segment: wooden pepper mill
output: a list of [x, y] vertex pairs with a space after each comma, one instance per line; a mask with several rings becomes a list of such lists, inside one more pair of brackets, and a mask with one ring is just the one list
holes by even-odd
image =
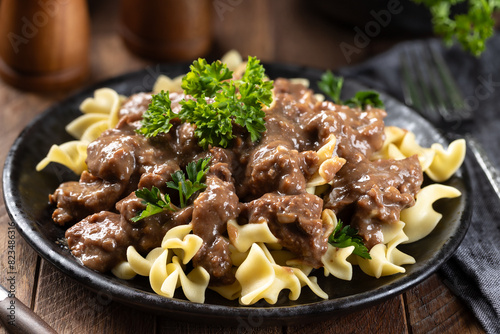
[[120, 34], [126, 46], [134, 53], [145, 58], [157, 61], [190, 61], [198, 57], [205, 56], [211, 47], [212, 35], [211, 23], [213, 6], [212, 0], [121, 0], [120, 7]]
[[64, 90], [70, 89], [81, 83], [87, 76], [89, 71], [89, 57], [88, 53], [90, 33], [88, 8], [86, 0], [0, 0], [0, 76], [7, 83], [20, 89], [41, 92]]

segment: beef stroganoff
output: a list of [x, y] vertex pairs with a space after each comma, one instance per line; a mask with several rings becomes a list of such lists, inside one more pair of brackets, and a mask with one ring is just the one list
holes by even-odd
[[[66, 236], [71, 253], [87, 267], [102, 272], [110, 271], [121, 279], [131, 279], [137, 275], [148, 276], [152, 289], [159, 295], [172, 297], [179, 287], [189, 301], [204, 303], [206, 289], [211, 289], [229, 299], [238, 299], [241, 305], [251, 305], [262, 299], [273, 305], [283, 290], [288, 290], [290, 299], [296, 301], [305, 285], [323, 300], [329, 297], [317, 283], [316, 275], [330, 275], [343, 280], [351, 280], [354, 264], [370, 276], [378, 277], [406, 272], [403, 265], [415, 263], [413, 257], [400, 251], [397, 245], [417, 241], [429, 234], [442, 218], [431, 206], [436, 200], [461, 196], [457, 189], [435, 182], [421, 188], [425, 173], [434, 182], [446, 181], [460, 167], [465, 155], [465, 142], [457, 139], [446, 148], [437, 143], [428, 148], [418, 145], [412, 132], [384, 124], [385, 110], [373, 106], [355, 107], [333, 103], [309, 89], [307, 80], [276, 78], [272, 84], [272, 101], [265, 96], [267, 79], [248, 88], [243, 80], [262, 70], [255, 58], [243, 63], [238, 54], [230, 54], [221, 59], [231, 74], [219, 81], [230, 83], [222, 89], [233, 90], [237, 109], [247, 88], [262, 93], [261, 109], [266, 130], [258, 132], [259, 124], [247, 115], [250, 126], [233, 115], [226, 133], [209, 132], [219, 141], [200, 146], [200, 123], [179, 119], [187, 105], [197, 102], [194, 113], [216, 101], [218, 92], [200, 98], [186, 92], [186, 76], [174, 78], [159, 77], [152, 92], [125, 97], [108, 88], [98, 90], [81, 105], [82, 115], [66, 127], [75, 140], [52, 148], [36, 169], [41, 170], [51, 162], [62, 163], [81, 176], [79, 181], [62, 183], [50, 196], [50, 202], [56, 206], [53, 216], [55, 223], [67, 226]], [[169, 129], [151, 136], [141, 133], [147, 113], [157, 107], [165, 115], [162, 103], [168, 99], [170, 118], [164, 125]], [[217, 119], [213, 126], [228, 123], [226, 119]], [[203, 63], [199, 61], [192, 66], [203, 69]]]

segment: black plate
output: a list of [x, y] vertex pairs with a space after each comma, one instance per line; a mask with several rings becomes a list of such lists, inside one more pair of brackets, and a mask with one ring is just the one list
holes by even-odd
[[[272, 306], [262, 302], [250, 307], [240, 307], [236, 301], [227, 301], [211, 291], [207, 291], [206, 304], [193, 303], [182, 299], [181, 292], [172, 299], [161, 297], [152, 292], [147, 279], [137, 278], [126, 282], [109, 275], [95, 272], [83, 266], [71, 256], [68, 250], [60, 246], [58, 242], [64, 235], [64, 229], [54, 224], [50, 217], [52, 208], [48, 207], [48, 194], [53, 192], [60, 182], [78, 178], [64, 168], [52, 163], [42, 172], [35, 172], [35, 166], [46, 154], [53, 143], [59, 144], [72, 139], [64, 130], [64, 126], [80, 114], [78, 107], [85, 98], [93, 95], [94, 90], [101, 87], [109, 87], [125, 95], [150, 90], [158, 73], [175, 76], [188, 72], [188, 64], [157, 65], [157, 66], [115, 78], [89, 88], [64, 101], [53, 106], [31, 122], [16, 140], [6, 160], [3, 176], [4, 198], [7, 210], [20, 233], [37, 252], [61, 271], [94, 291], [112, 295], [114, 300], [179, 319], [188, 319], [213, 323], [251, 326], [311, 321], [368, 306], [398, 294], [424, 280], [452, 255], [465, 235], [470, 221], [470, 213], [468, 177], [464, 166], [446, 183], [459, 189], [462, 193], [461, 197], [436, 203], [436, 207], [444, 215], [442, 220], [430, 235], [418, 242], [398, 247], [415, 258], [416, 264], [406, 266], [406, 273], [375, 279], [364, 274], [355, 265], [353, 280], [348, 282], [331, 277], [323, 277], [321, 270], [317, 275], [320, 286], [329, 294], [329, 300], [320, 300], [305, 287], [298, 301], [288, 301], [286, 292], [282, 294], [276, 305]], [[390, 97], [382, 95], [389, 115], [385, 123], [406, 128], [414, 132], [420, 144], [427, 146], [434, 142], [447, 143], [439, 131], [413, 111]], [[266, 66], [268, 77], [304, 77], [310, 79], [313, 89], [317, 90], [316, 83], [321, 75], [320, 71], [308, 68], [272, 64]], [[348, 79], [344, 86], [344, 95], [349, 96], [364, 87]]]

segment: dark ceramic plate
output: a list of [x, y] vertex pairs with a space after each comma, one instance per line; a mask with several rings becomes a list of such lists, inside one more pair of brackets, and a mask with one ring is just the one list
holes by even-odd
[[[435, 205], [443, 215], [443, 219], [429, 236], [415, 243], [401, 246], [401, 250], [415, 257], [416, 264], [406, 266], [406, 273], [377, 279], [367, 276], [355, 267], [353, 280], [348, 282], [318, 274], [319, 285], [329, 294], [329, 300], [320, 300], [305, 287], [298, 301], [288, 301], [286, 292], [282, 294], [276, 305], [270, 306], [263, 301], [251, 307], [241, 307], [234, 301], [228, 301], [208, 290], [205, 305], [186, 301], [180, 293], [173, 300], [153, 294], [147, 279], [137, 278], [130, 281], [121, 280], [109, 275], [95, 272], [83, 266], [57, 241], [64, 237], [64, 229], [54, 224], [50, 218], [52, 209], [48, 205], [48, 195], [63, 181], [78, 178], [60, 165], [52, 164], [41, 172], [35, 172], [35, 166], [46, 154], [53, 143], [59, 144], [72, 139], [65, 131], [64, 126], [80, 114], [78, 106], [87, 97], [92, 96], [95, 89], [101, 87], [110, 87], [125, 95], [150, 90], [158, 73], [174, 76], [187, 72], [188, 66], [184, 64], [158, 66], [115, 78], [89, 88], [64, 101], [53, 106], [31, 122], [16, 140], [6, 160], [3, 177], [4, 196], [6, 207], [11, 218], [16, 224], [18, 230], [32, 247], [44, 258], [66, 274], [97, 293], [111, 294], [114, 300], [180, 319], [194, 319], [213, 323], [237, 325], [246, 324], [255, 325], [305, 322], [368, 306], [398, 294], [424, 280], [449, 258], [461, 242], [469, 225], [470, 215], [468, 176], [463, 166], [448, 183], [463, 192], [461, 197], [449, 200], [442, 200]], [[414, 112], [390, 97], [383, 95], [388, 113], [387, 124], [396, 125], [412, 130], [421, 144], [427, 146], [434, 142], [446, 143], [440, 132]], [[267, 65], [267, 72], [270, 77], [304, 77], [310, 79], [313, 89], [317, 89], [316, 84], [322, 72], [313, 69], [278, 65]], [[346, 80], [343, 93], [348, 96], [363, 88], [355, 82]]]

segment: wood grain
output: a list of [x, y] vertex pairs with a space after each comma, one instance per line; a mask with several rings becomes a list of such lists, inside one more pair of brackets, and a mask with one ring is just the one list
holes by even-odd
[[345, 315], [335, 316], [329, 320], [313, 325], [309, 324], [301, 326], [289, 326], [286, 333], [290, 334], [309, 333], [314, 334], [327, 333], [331, 334], [360, 333], [407, 333], [407, 326], [405, 316], [405, 312], [400, 295], [379, 304], [351, 313]]
[[[18, 233], [16, 239], [16, 297], [33, 308], [40, 316], [61, 333], [275, 333], [448, 333], [452, 332], [477, 333], [483, 332], [476, 319], [443, 283], [440, 277], [435, 275], [404, 294], [377, 305], [322, 322], [301, 326], [294, 326], [254, 328], [250, 325], [237, 328], [229, 328], [200, 324], [194, 319], [190, 323], [176, 321], [111, 302], [105, 292], [91, 292], [40, 259]], [[332, 24], [325, 18], [317, 17], [305, 8], [301, 0], [243, 0], [231, 2], [234, 8], [225, 12], [222, 19], [214, 13], [214, 44], [212, 50], [213, 57], [219, 57], [229, 49], [236, 48], [243, 54], [255, 55], [267, 61], [282, 61], [324, 68], [336, 68], [346, 65], [347, 61], [338, 48], [339, 43], [353, 39], [353, 31]], [[153, 63], [133, 55], [126, 50], [117, 32], [117, 0], [110, 1], [89, 1], [92, 24], [91, 31], [91, 73], [86, 85], [131, 71], [140, 69]], [[47, 107], [65, 97], [68, 93], [41, 95], [22, 92], [0, 82], [0, 134], [0, 163], [2, 167], [11, 144], [27, 123]], [[0, 283], [7, 284], [7, 233], [9, 220], [2, 200], [0, 204]], [[394, 40], [373, 40], [372, 46], [364, 50], [352, 63], [358, 62], [392, 45]], [[0, 328], [1, 334], [6, 332]]]
[[405, 293], [405, 299], [411, 333], [484, 333], [484, 331], [472, 314], [464, 305], [443, 283], [437, 274], [435, 274], [421, 284], [417, 286]]

